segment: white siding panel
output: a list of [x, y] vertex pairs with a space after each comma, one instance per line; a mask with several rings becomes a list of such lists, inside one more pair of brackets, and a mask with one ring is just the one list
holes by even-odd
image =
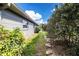
[[13, 29], [17, 27], [22, 28], [23, 23], [22, 22], [23, 19], [12, 13], [8, 11], [3, 11], [2, 16], [2, 25], [3, 25], [7, 28]]
[[4, 17], [2, 21], [2, 25], [3, 25], [8, 28], [13, 29], [17, 27], [22, 28], [22, 23], [12, 21], [5, 18]]
[[23, 28], [23, 25], [28, 22], [26, 21], [20, 17], [15, 14], [12, 13], [8, 11], [3, 11], [2, 16], [2, 21], [1, 21], [3, 26], [4, 26], [9, 29], [13, 29], [17, 27], [18, 27], [23, 31], [24, 35], [24, 36], [28, 38], [34, 34], [34, 28], [32, 23], [30, 22], [29, 21], [28, 28]]
[[0, 25], [1, 23], [1, 9], [0, 11]]
[[25, 30], [23, 31], [24, 35], [28, 38], [34, 34], [34, 29], [32, 23], [29, 22], [27, 30]]
[[0, 11], [0, 21], [1, 19], [1, 9]]

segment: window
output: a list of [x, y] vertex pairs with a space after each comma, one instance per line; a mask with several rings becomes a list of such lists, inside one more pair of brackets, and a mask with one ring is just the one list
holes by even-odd
[[23, 25], [23, 28], [28, 28], [28, 26], [27, 25]]
[[22, 26], [24, 27], [22, 28], [28, 28], [28, 22]]

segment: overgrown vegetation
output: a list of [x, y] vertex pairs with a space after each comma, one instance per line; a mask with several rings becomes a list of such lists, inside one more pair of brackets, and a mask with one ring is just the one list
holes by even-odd
[[44, 33], [42, 32], [37, 33], [33, 38], [29, 39], [25, 39], [22, 32], [21, 32], [19, 28], [14, 29], [13, 31], [7, 30], [2, 26], [0, 26], [0, 55], [3, 56], [22, 56], [20, 55], [25, 56], [29, 56], [36, 55], [37, 51], [38, 51], [37, 47], [37, 43], [39, 47], [42, 43], [42, 48], [44, 48], [44, 41], [45, 43], [44, 37]]
[[47, 31], [47, 30], [46, 27], [47, 29], [47, 24], [42, 24], [42, 27], [43, 31]]
[[[45, 55], [45, 40], [44, 40], [45, 33], [44, 32], [40, 32], [34, 37], [32, 39], [29, 39], [29, 43], [28, 44], [25, 44], [24, 50], [23, 50], [23, 55], [30, 55], [30, 56], [37, 55], [37, 53], [41, 53], [41, 55]], [[40, 49], [44, 51], [40, 51]], [[27, 41], [25, 43], [26, 43]], [[40, 52], [39, 51], [40, 51]]]
[[65, 43], [67, 43], [63, 46], [65, 47], [65, 52], [66, 50], [65, 55], [79, 55], [79, 4], [76, 3], [72, 4], [74, 3], [69, 4], [71, 3], [68, 3], [64, 4], [60, 5], [62, 6], [56, 7], [56, 10], [49, 20], [47, 28], [48, 32], [48, 37], [52, 38], [51, 39], [51, 43], [58, 41], [60, 42], [61, 41], [65, 41], [61, 44], [63, 45]]
[[40, 29], [38, 26], [34, 28], [36, 29], [34, 31], [35, 33], [39, 33]]
[[7, 30], [2, 26], [0, 26], [0, 55], [5, 56], [17, 56], [15, 55], [19, 56], [18, 55], [20, 56], [22, 52], [23, 47], [22, 47], [24, 39], [22, 35], [22, 34], [18, 28], [12, 31]]

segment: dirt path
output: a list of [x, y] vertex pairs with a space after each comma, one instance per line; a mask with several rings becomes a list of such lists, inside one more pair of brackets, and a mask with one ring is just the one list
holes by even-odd
[[50, 38], [46, 38], [46, 46], [45, 44], [46, 48], [46, 55], [49, 56], [56, 56], [53, 54], [52, 45], [50, 43]]
[[45, 47], [46, 45], [46, 55], [49, 56], [63, 56], [65, 52], [64, 53], [64, 48], [61, 46], [60, 45], [54, 46], [50, 44], [50, 38], [46, 38], [46, 42], [47, 40]]

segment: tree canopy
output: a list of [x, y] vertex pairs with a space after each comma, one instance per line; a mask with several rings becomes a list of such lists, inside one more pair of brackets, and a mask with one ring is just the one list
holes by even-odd
[[51, 39], [52, 41], [57, 40], [65, 40], [69, 41], [68, 45], [69, 43], [69, 46], [74, 46], [74, 44], [76, 49], [75, 52], [76, 50], [76, 55], [79, 55], [78, 48], [79, 50], [78, 45], [79, 47], [79, 4], [75, 3], [64, 3], [66, 4], [63, 4], [59, 7], [57, 7], [54, 13], [55, 14], [52, 14], [48, 22], [47, 28], [48, 32], [48, 37], [53, 38]]

